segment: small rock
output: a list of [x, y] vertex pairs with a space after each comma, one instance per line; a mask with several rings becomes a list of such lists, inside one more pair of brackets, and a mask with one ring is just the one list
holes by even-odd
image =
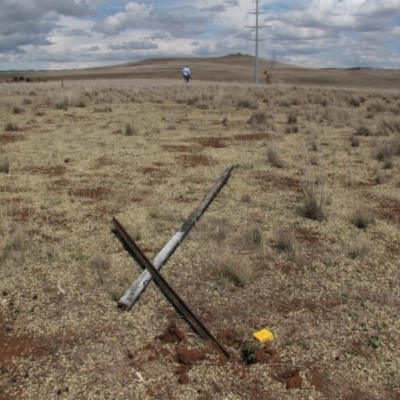
[[188, 384], [190, 380], [190, 379], [187, 373], [182, 373], [179, 378], [178, 381], [181, 384]]
[[301, 389], [302, 387], [303, 378], [299, 375], [295, 375], [288, 380], [286, 387], [289, 389]]

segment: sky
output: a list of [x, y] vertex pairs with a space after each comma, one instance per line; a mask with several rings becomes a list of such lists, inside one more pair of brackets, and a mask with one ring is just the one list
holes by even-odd
[[[0, 71], [13, 70], [63, 69], [92, 67], [127, 63], [152, 58], [172, 58], [212, 57], [239, 53], [255, 56], [255, 46], [256, 2], [252, 0], [154, 0], [137, 2], [121, 0], [0, 0]], [[342, 68], [355, 67], [400, 68], [400, 0], [259, 0], [259, 13], [259, 39], [259, 57], [311, 68]]]

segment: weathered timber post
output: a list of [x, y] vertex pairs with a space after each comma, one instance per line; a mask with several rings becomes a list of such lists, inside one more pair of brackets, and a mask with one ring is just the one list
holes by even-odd
[[[152, 263], [157, 270], [161, 270], [162, 267], [171, 256], [187, 235], [193, 226], [200, 218], [228, 180], [233, 169], [233, 165], [225, 171], [207, 195], [201, 202], [188, 219], [154, 259]], [[131, 286], [124, 295], [118, 302], [118, 306], [124, 309], [131, 309], [136, 301], [138, 300], [152, 279], [151, 274], [146, 270], [144, 270], [136, 281]]]

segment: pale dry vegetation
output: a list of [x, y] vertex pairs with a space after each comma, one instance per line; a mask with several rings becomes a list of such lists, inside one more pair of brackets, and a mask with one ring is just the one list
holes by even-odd
[[[400, 165], [398, 94], [389, 90], [350, 90], [276, 84], [271, 86], [191, 81], [189, 85], [165, 80], [100, 80], [86, 81], [1, 83], [0, 118], [0, 289], [0, 399], [143, 399], [148, 398], [169, 399], [398, 399], [400, 391], [399, 291], [400, 219], [399, 171]], [[116, 216], [151, 260], [157, 255], [229, 165], [236, 166], [229, 181], [162, 270], [162, 274], [232, 355], [232, 362], [222, 363], [167, 302], [157, 286], [152, 283], [131, 311], [120, 311], [115, 303], [142, 271], [110, 228], [111, 217]], [[164, 343], [159, 337], [172, 321], [186, 336], [180, 343]], [[199, 349], [204, 357], [186, 369], [176, 353], [186, 348]], [[252, 338], [254, 332], [265, 327], [276, 335], [271, 347], [264, 347]], [[188, 384], [182, 384], [182, 372], [188, 375]], [[290, 389], [294, 377], [300, 388]]]

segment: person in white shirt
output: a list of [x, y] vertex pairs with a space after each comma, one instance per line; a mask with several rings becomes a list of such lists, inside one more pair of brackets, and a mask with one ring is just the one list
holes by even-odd
[[182, 74], [185, 82], [189, 82], [189, 81], [191, 78], [191, 74], [190, 70], [188, 66], [185, 66], [182, 70]]

